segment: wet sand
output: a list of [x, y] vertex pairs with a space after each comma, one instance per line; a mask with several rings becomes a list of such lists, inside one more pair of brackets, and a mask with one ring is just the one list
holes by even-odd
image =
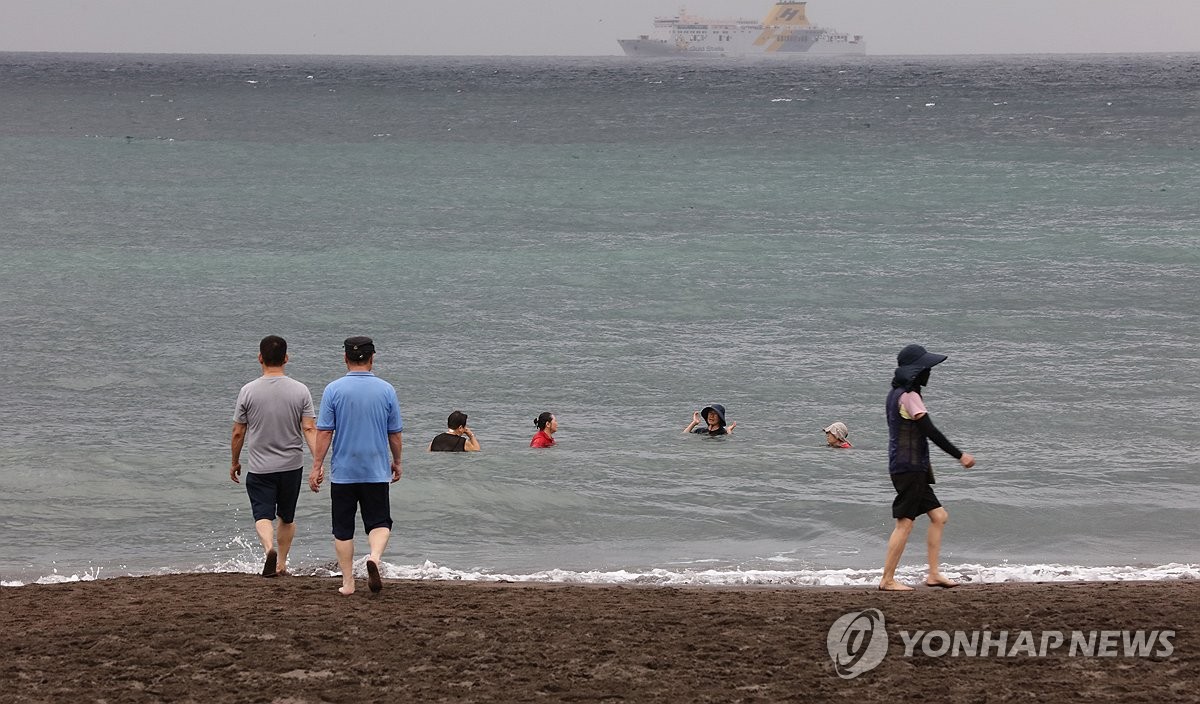
[[[948, 591], [925, 589], [899, 595], [866, 589], [776, 588], [675, 588], [385, 581], [383, 592], [372, 596], [361, 579], [356, 595], [340, 597], [337, 578], [287, 577], [270, 580], [243, 574], [193, 574], [0, 588], [0, 702], [306, 702], [437, 701], [492, 702], [621, 701], [703, 702], [1096, 701], [1127, 702], [1196, 701], [1200, 683], [1200, 582], [971, 585]], [[899, 631], [933, 630], [1050, 631], [1141, 629], [1174, 629], [1173, 653], [1166, 657], [1067, 657], [1066, 647], [1047, 657], [955, 657], [905, 656]], [[878, 608], [886, 618], [890, 646], [882, 663], [852, 680], [837, 676], [825, 642], [832, 623], [845, 613]]]

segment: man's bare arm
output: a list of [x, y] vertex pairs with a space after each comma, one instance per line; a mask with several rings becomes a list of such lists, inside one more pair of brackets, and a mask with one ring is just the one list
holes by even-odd
[[402, 472], [401, 458], [402, 448], [402, 432], [389, 433], [388, 440], [392, 456], [391, 469], [392, 475], [391, 482], [396, 482], [400, 479]]
[[313, 452], [313, 465], [309, 479], [309, 486], [311, 491], [318, 492], [324, 477], [323, 461], [331, 443], [334, 434], [334, 430], [323, 430], [317, 429]]
[[243, 423], [238, 423], [234, 422], [232, 430], [231, 447], [231, 460], [230, 479], [236, 483], [240, 483], [239, 477], [241, 472], [240, 455], [244, 445], [247, 425]]
[[301, 423], [302, 431], [311, 454], [315, 459], [316, 453], [317, 431], [315, 422], [315, 418], [309, 417], [301, 417]]

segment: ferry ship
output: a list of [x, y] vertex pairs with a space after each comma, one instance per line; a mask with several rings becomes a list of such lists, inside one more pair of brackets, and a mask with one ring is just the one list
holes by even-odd
[[636, 38], [617, 40], [626, 55], [632, 57], [677, 57], [790, 58], [818, 55], [866, 55], [866, 44], [863, 36], [846, 34], [809, 23], [806, 14], [806, 1], [778, 0], [764, 20], [713, 20], [690, 16], [683, 9], [678, 16], [655, 18], [653, 33]]

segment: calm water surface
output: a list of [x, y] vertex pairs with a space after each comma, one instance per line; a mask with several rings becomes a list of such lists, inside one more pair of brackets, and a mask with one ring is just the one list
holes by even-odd
[[[883, 404], [898, 348], [915, 341], [951, 356], [935, 370], [926, 399], [940, 428], [980, 463], [968, 473], [942, 455], [937, 490], [952, 515], [942, 560], [972, 580], [1197, 576], [1200, 475], [1198, 348], [1200, 341], [1200, 55], [825, 60], [791, 65], [642, 63], [613, 59], [460, 59], [0, 54], [0, 334], [1, 443], [0, 580], [9, 583], [182, 571], [257, 570], [259, 558], [244, 490], [227, 481], [229, 427], [237, 388], [257, 374], [256, 343], [264, 334], [283, 334], [291, 344], [290, 374], [319, 392], [341, 373], [340, 340], [368, 333], [379, 346], [377, 373], [396, 385], [405, 415], [405, 478], [391, 491], [396, 528], [386, 559], [391, 576], [686, 582], [868, 583], [877, 578], [891, 521]], [[326, 494], [304, 494], [298, 511], [297, 571], [323, 575], [333, 562]], [[467, 411], [485, 451], [461, 458], [423, 452], [452, 409]], [[720, 441], [682, 435], [693, 409], [724, 402], [738, 433]], [[532, 418], [545, 409], [560, 417], [559, 448], [531, 452]], [[837, 419], [849, 424], [854, 451], [826, 450], [820, 428]], [[924, 546], [918, 532], [904, 562], [919, 570]]]

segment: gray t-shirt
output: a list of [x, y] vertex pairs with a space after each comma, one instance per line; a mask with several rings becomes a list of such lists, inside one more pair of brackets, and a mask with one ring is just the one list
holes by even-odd
[[285, 376], [263, 376], [243, 386], [238, 396], [233, 422], [247, 425], [245, 448], [248, 452], [247, 472], [263, 474], [295, 470], [302, 467], [304, 442], [300, 419], [315, 417], [312, 395], [304, 384]]

